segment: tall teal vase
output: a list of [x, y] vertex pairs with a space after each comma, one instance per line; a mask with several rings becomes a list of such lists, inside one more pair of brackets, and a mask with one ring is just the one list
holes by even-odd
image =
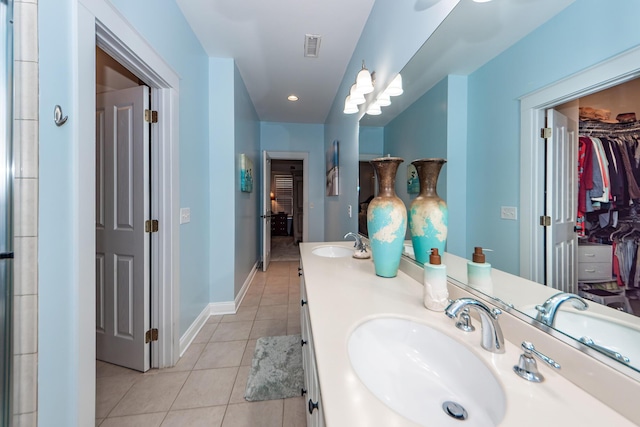
[[412, 202], [409, 208], [409, 226], [415, 258], [421, 264], [428, 262], [431, 249], [436, 247], [440, 254], [444, 253], [448, 229], [448, 209], [445, 201], [438, 196], [436, 188], [440, 170], [447, 160], [440, 158], [414, 160], [412, 164], [416, 167], [420, 183], [420, 193]]
[[407, 224], [407, 214], [405, 206], [401, 199], [395, 194], [395, 180], [398, 167], [404, 160], [396, 157], [384, 157], [371, 160], [378, 181], [379, 193], [368, 205], [367, 216], [367, 222], [368, 232], [376, 275], [383, 277], [396, 277], [402, 253]]

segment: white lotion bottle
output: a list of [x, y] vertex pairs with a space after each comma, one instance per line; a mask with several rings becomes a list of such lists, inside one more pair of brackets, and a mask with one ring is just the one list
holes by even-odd
[[448, 297], [446, 266], [441, 263], [441, 257], [438, 252], [438, 248], [432, 248], [429, 262], [424, 264], [424, 304], [426, 308], [434, 311], [438, 311], [442, 312], [447, 306], [449, 302]]
[[493, 284], [491, 276], [491, 265], [485, 261], [485, 256], [482, 247], [475, 247], [472, 257], [472, 261], [468, 261], [467, 265], [468, 281], [467, 280], [468, 285], [479, 290], [484, 293], [492, 294], [493, 290]]

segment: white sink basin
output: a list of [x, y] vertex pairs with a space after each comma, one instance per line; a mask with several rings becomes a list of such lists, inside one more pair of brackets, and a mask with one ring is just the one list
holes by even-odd
[[352, 256], [354, 252], [353, 249], [340, 246], [319, 246], [312, 250], [312, 254], [319, 256], [332, 258], [336, 258]]
[[[356, 328], [349, 338], [348, 351], [352, 367], [366, 387], [379, 399], [404, 417], [424, 426], [497, 426], [503, 418], [506, 408], [506, 398], [502, 387], [488, 367], [464, 345], [445, 334], [424, 324], [401, 318], [378, 318], [366, 322]], [[443, 405], [447, 401], [457, 403], [465, 409], [469, 417], [463, 422], [445, 413]]]
[[[580, 311], [563, 307], [556, 312], [554, 328], [578, 340], [585, 336], [591, 338], [596, 345], [605, 347], [629, 359], [629, 364], [640, 367], [640, 330], [629, 324], [586, 311]], [[529, 316], [535, 318], [538, 312], [534, 307], [527, 307], [522, 311]]]

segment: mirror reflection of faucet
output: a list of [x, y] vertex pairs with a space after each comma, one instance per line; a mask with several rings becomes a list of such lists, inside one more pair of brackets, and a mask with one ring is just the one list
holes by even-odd
[[588, 308], [587, 302], [576, 294], [560, 292], [552, 296], [541, 305], [536, 305], [535, 308], [538, 312], [536, 319], [542, 323], [550, 327], [554, 327], [555, 322], [555, 318], [557, 311], [562, 304], [568, 301], [572, 303], [573, 307], [582, 312]]
[[355, 250], [353, 254], [353, 258], [362, 259], [367, 259], [371, 257], [371, 254], [367, 251], [366, 244], [362, 240], [359, 234], [352, 232], [347, 232], [343, 238], [346, 239], [349, 237], [353, 237], [355, 240], [354, 246]]

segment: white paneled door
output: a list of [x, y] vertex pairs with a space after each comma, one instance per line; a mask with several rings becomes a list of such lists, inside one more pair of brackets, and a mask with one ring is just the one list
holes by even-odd
[[546, 228], [545, 244], [546, 252], [546, 273], [547, 285], [565, 292], [576, 293], [577, 279], [577, 266], [576, 262], [577, 246], [577, 235], [575, 230], [577, 211], [577, 170], [578, 130], [577, 123], [556, 111], [552, 109], [547, 111], [547, 127], [551, 129], [551, 136], [547, 138], [546, 159], [547, 170], [546, 177], [546, 214], [550, 219], [550, 224]]
[[144, 372], [150, 368], [150, 344], [145, 342], [145, 334], [150, 326], [149, 305], [150, 283], [150, 234], [145, 232], [145, 221], [150, 218], [149, 205], [149, 127], [143, 117], [149, 103], [149, 87], [139, 86], [133, 88], [100, 94], [96, 98], [96, 346], [96, 358], [100, 360]]
[[263, 207], [262, 214], [262, 241], [263, 239], [262, 253], [263, 271], [267, 271], [270, 261], [271, 239], [271, 217], [272, 213], [271, 208], [271, 159], [266, 151], [263, 151], [262, 168], [263, 169], [262, 190]]

